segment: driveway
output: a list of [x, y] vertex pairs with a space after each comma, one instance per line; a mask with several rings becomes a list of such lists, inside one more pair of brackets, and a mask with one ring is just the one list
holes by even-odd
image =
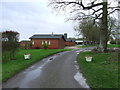
[[80, 52], [86, 50], [84, 49], [75, 49], [71, 51], [62, 52], [49, 57], [44, 59], [41, 61], [35, 64], [23, 71], [19, 73], [12, 78], [8, 80], [8, 81], [3, 84], [3, 88], [89, 88], [89, 87], [86, 83], [85, 79], [84, 78], [80, 72], [79, 67], [77, 64], [76, 59], [77, 56]]

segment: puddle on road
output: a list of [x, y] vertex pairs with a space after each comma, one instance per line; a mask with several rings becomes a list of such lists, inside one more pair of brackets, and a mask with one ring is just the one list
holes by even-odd
[[76, 51], [78, 53], [82, 52], [86, 49], [84, 49]]
[[[25, 70], [16, 77], [19, 77], [15, 79], [17, 80], [12, 79], [6, 83], [5, 82], [4, 87], [12, 88], [16, 87], [15, 88], [17, 87], [22, 88], [30, 88], [29, 83], [40, 77], [41, 73], [42, 75], [42, 70], [45, 66], [46, 65], [51, 62], [54, 61], [57, 56], [58, 55], [54, 55], [52, 56], [51, 56], [42, 60], [40, 60], [42, 61], [38, 63], [33, 65]], [[53, 60], [48, 60], [51, 58], [53, 58]]]
[[74, 62], [77, 63], [76, 59]]
[[26, 74], [25, 78], [22, 78], [24, 79], [20, 82], [19, 86], [20, 85], [19, 87], [25, 88], [29, 88], [27, 84], [32, 80], [33, 80], [40, 76], [41, 72], [41, 69], [38, 68], [38, 69], [33, 70]]
[[77, 65], [75, 65], [76, 69], [79, 70], [79, 66]]
[[83, 76], [82, 73], [79, 72], [80, 68], [79, 70], [79, 66], [76, 60], [74, 61], [75, 65], [74, 64], [75, 67], [77, 72], [74, 76], [74, 79], [84, 88], [91, 88], [87, 85], [86, 80]]
[[[25, 73], [25, 77], [20, 81], [19, 85], [20, 89], [21, 87], [24, 88], [29, 88], [29, 87], [28, 83], [33, 80], [34, 80], [39, 77], [40, 77], [41, 73], [42, 73], [42, 69], [46, 64], [50, 62], [50, 60], [48, 58], [47, 61], [46, 61], [41, 65], [37, 68], [34, 68], [36, 66], [31, 67], [27, 70], [25, 70], [27, 71], [23, 73]], [[30, 69], [33, 68], [35, 69], [32, 70]]]
[[[20, 82], [19, 85], [19, 87], [25, 88], [29, 88], [29, 84], [28, 86], [29, 82], [32, 82], [30, 81], [34, 80], [39, 77], [40, 77], [41, 73], [42, 73], [42, 69], [45, 65], [54, 60], [57, 56], [58, 55], [54, 55], [54, 56], [49, 57], [43, 60], [45, 62], [43, 64], [36, 68], [35, 69], [36, 65], [34, 65], [29, 68], [24, 72], [25, 76]], [[52, 59], [52, 60], [49, 59], [53, 58]], [[31, 71], [31, 69], [32, 69], [32, 70]]]
[[84, 88], [91, 88], [87, 85], [86, 80], [83, 76], [82, 73], [80, 73], [79, 69], [80, 71], [79, 66], [76, 60], [74, 61], [75, 65], [74, 65], [76, 69], [76, 72], [78, 72], [74, 75], [74, 79]]
[[79, 72], [78, 72], [74, 75], [74, 79], [84, 88], [90, 88], [86, 83], [86, 79], [84, 79], [83, 75]]
[[78, 53], [81, 51], [76, 51]]
[[36, 66], [32, 66], [29, 68], [34, 68]]

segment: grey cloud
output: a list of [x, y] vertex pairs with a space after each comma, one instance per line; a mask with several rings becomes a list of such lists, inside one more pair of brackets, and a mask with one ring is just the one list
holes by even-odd
[[73, 37], [75, 32], [73, 30], [73, 24], [70, 22], [65, 23], [64, 16], [58, 15], [57, 16], [53, 13], [51, 12], [51, 8], [46, 6], [48, 5], [47, 4], [43, 2], [36, 3], [28, 2], [17, 3], [13, 2], [5, 2], [3, 3], [2, 4], [2, 16], [3, 14], [2, 21], [3, 25], [1, 27], [1, 31], [6, 29], [10, 29], [16, 31], [18, 31], [20, 34], [20, 40], [27, 39], [33, 34], [36, 33], [52, 33], [50, 32], [58, 33], [62, 33], [67, 32], [69, 36]]

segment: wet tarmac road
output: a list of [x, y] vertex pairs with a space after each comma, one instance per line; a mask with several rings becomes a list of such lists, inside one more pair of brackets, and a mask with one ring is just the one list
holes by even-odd
[[80, 71], [76, 61], [77, 54], [78, 54], [82, 51], [84, 51], [84, 49], [75, 49], [75, 50], [63, 52], [59, 53], [44, 59], [41, 61], [35, 64], [23, 71], [19, 73], [12, 78], [8, 80], [8, 81], [3, 84], [3, 88], [89, 88], [89, 87], [86, 83], [84, 78], [83, 78], [81, 73], [78, 71]]

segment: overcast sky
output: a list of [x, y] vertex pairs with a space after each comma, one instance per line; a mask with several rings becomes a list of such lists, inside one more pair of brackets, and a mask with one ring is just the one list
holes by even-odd
[[[57, 12], [50, 7], [48, 7], [48, 0], [2, 0], [2, 4], [0, 1], [0, 12], [2, 12], [2, 14], [0, 14], [0, 21], [3, 21], [1, 22], [0, 23], [0, 31], [11, 30], [16, 31], [20, 33], [20, 41], [23, 40], [27, 40], [34, 34], [51, 34], [53, 32], [55, 34], [61, 34], [68, 33], [68, 37], [75, 37], [76, 35], [76, 33], [73, 28], [75, 24], [75, 23], [71, 21], [67, 22], [65, 22], [67, 14], [62, 14]], [[112, 2], [112, 3], [114, 7], [116, 3]], [[116, 17], [116, 16], [117, 15], [113, 16]]]
[[9, 2], [2, 2], [2, 9], [0, 9], [0, 12], [2, 12], [2, 15], [0, 19], [2, 19], [2, 21], [0, 25], [0, 31], [11, 30], [16, 31], [20, 33], [20, 41], [30, 39], [28, 38], [34, 34], [51, 34], [52, 32], [56, 34], [61, 34], [68, 33], [68, 37], [75, 37], [75, 33], [73, 28], [74, 24], [73, 22], [65, 22], [65, 18], [67, 17], [63, 14], [58, 13], [51, 9], [53, 8], [49, 7], [48, 8], [48, 4], [47, 0], [41, 0], [38, 2], [13, 2], [15, 1]]

